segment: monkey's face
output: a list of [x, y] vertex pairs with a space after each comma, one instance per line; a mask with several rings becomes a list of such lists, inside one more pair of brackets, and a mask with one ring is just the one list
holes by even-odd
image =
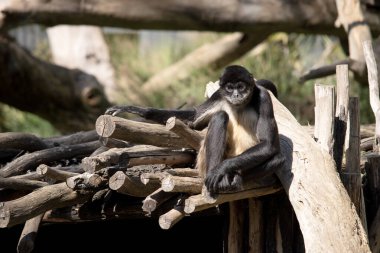
[[255, 84], [252, 74], [247, 71], [244, 67], [236, 65], [226, 67], [220, 79], [220, 86], [222, 90], [225, 99], [231, 104], [235, 106], [243, 106], [247, 104], [250, 100], [252, 92], [254, 88]]
[[247, 84], [248, 83], [241, 81], [237, 81], [239, 82], [229, 82], [222, 86], [224, 97], [229, 103], [235, 106], [241, 106], [246, 105], [249, 101], [251, 97], [252, 89], [251, 85]]

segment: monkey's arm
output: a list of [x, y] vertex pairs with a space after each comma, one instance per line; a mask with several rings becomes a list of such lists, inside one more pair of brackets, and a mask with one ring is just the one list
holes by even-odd
[[105, 114], [109, 114], [115, 116], [123, 112], [126, 112], [138, 115], [146, 119], [154, 121], [161, 124], [165, 124], [169, 118], [174, 116], [186, 122], [192, 122], [194, 119], [196, 113], [196, 109], [190, 110], [172, 110], [158, 109], [147, 107], [141, 107], [135, 106], [124, 105], [120, 106], [114, 106], [106, 110]]
[[242, 174], [248, 174], [257, 179], [272, 174], [277, 168], [283, 164], [284, 159], [280, 152], [279, 138], [277, 126], [274, 118], [272, 105], [270, 97], [267, 92], [263, 92], [260, 96], [261, 102], [257, 127], [257, 136], [260, 142], [239, 155], [225, 160], [214, 170], [210, 171], [205, 180], [205, 184], [210, 192], [217, 192], [221, 189], [226, 188], [226, 178], [229, 178], [230, 187], [235, 188], [234, 184], [236, 183], [230, 181], [235, 175]]

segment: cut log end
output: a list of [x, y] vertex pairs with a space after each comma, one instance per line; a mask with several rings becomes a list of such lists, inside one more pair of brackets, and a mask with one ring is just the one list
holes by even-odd
[[166, 128], [167, 130], [171, 130], [175, 127], [176, 121], [176, 117], [171, 117], [167, 120], [166, 124]]
[[151, 198], [149, 198], [147, 197], [143, 202], [142, 209], [144, 212], [149, 214], [155, 210], [157, 206], [157, 201]]
[[111, 177], [109, 181], [109, 185], [110, 189], [115, 190], [119, 190], [124, 185], [126, 178], [127, 177], [125, 173], [121, 171], [118, 171]]
[[0, 228], [5, 228], [10, 226], [10, 213], [9, 209], [4, 203], [0, 203]]
[[96, 121], [96, 131], [99, 136], [108, 138], [109, 137], [111, 136], [115, 129], [115, 125], [112, 119], [112, 116], [110, 115], [101, 115]]
[[38, 166], [36, 170], [36, 173], [40, 175], [45, 175], [47, 172], [49, 168], [47, 165], [43, 164], [42, 164]]

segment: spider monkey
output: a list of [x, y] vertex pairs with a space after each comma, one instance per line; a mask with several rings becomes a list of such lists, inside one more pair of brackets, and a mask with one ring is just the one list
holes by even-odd
[[166, 110], [133, 106], [115, 106], [108, 109], [105, 113], [114, 115], [124, 112], [134, 113], [148, 119], [164, 124], [168, 118], [174, 116], [184, 121], [195, 129], [200, 130], [207, 127], [207, 132], [197, 157], [196, 167], [205, 178], [205, 185], [211, 194], [217, 193], [222, 191], [235, 190], [242, 187], [242, 178], [247, 176], [259, 179], [273, 174], [274, 170], [283, 165], [284, 159], [280, 151], [278, 128], [274, 117], [272, 103], [268, 90], [277, 96], [277, 89], [271, 81], [265, 80], [255, 80], [252, 75], [243, 66], [233, 65], [225, 68], [219, 80], [220, 88], [205, 102], [191, 110]]

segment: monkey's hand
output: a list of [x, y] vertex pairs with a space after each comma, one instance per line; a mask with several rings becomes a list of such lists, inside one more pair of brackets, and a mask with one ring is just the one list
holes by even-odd
[[241, 175], [235, 172], [227, 172], [222, 169], [218, 168], [215, 169], [211, 170], [207, 173], [207, 175], [205, 181], [205, 185], [207, 189], [210, 193], [217, 193], [225, 191], [231, 191], [239, 189], [241, 185], [242, 179], [241, 180]]
[[146, 116], [146, 108], [143, 108], [135, 106], [122, 105], [120, 106], [114, 106], [107, 109], [105, 113], [106, 114], [110, 115], [115, 116], [121, 113], [126, 112], [139, 115], [139, 116], [144, 117]]

